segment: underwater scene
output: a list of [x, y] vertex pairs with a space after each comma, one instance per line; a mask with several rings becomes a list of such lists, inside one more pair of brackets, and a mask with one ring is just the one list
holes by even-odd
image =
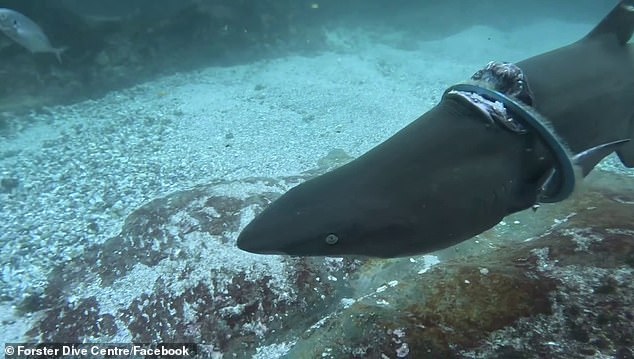
[[3, 358], [380, 358], [634, 358], [634, 43], [634, 0], [438, 1], [406, 0], [0, 0], [0, 336]]

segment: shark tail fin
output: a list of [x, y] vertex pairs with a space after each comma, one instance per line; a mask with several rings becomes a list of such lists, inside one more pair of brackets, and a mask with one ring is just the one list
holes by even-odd
[[617, 6], [588, 34], [581, 41], [604, 35], [614, 35], [621, 45], [626, 44], [630, 39], [634, 31], [634, 0], [621, 0]]

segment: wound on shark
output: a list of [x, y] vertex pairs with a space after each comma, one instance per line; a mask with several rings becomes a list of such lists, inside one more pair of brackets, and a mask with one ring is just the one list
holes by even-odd
[[238, 239], [238, 247], [253, 253], [305, 256], [334, 256], [357, 255], [377, 257], [394, 257], [420, 254], [446, 248], [466, 240], [496, 225], [507, 215], [544, 203], [554, 203], [568, 198], [581, 178], [586, 175], [606, 156], [615, 152], [626, 167], [634, 167], [634, 99], [634, 46], [628, 43], [634, 30], [634, 0], [619, 3], [587, 36], [572, 44], [516, 63], [491, 62], [466, 82], [450, 87], [437, 105], [387, 140], [350, 163], [294, 187], [274, 202], [245, 227]]

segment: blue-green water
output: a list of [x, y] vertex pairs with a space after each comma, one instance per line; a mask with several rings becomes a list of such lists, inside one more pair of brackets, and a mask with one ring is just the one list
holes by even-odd
[[[54, 46], [68, 46], [60, 64], [52, 53], [33, 53], [0, 35], [0, 338], [2, 342], [191, 342], [202, 344], [209, 357], [241, 358], [388, 357], [536, 357], [623, 357], [632, 352], [632, 263], [631, 228], [633, 173], [611, 157], [569, 201], [521, 213], [476, 238], [440, 252], [394, 260], [295, 258], [249, 254], [234, 246], [238, 233], [258, 213], [287, 189], [365, 153], [435, 105], [447, 86], [463, 81], [491, 60], [517, 61], [570, 43], [585, 35], [614, 5], [612, 1], [551, 3], [427, 3], [309, 2], [285, 3], [177, 2], [73, 2], [0, 1], [0, 7], [18, 10], [39, 24]], [[484, 305], [499, 299], [499, 308]], [[446, 146], [459, 146], [460, 138]]]

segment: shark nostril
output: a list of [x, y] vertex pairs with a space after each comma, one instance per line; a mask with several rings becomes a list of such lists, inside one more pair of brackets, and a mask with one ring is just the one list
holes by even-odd
[[334, 245], [335, 244], [339, 241], [339, 237], [335, 234], [333, 234], [331, 233], [325, 237], [325, 242], [330, 245]]

